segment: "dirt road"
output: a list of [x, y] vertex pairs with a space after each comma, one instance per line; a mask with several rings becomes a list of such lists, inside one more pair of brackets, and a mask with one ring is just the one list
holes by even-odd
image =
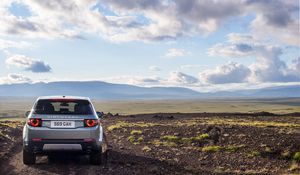
[[89, 164], [88, 157], [68, 154], [56, 155], [49, 158], [45, 156], [37, 158], [37, 165], [27, 166], [22, 163], [22, 122], [0, 122], [0, 174], [291, 174], [300, 172], [299, 164], [294, 158], [295, 153], [300, 151], [300, 117], [286, 116], [276, 116], [213, 114], [148, 114], [146, 115], [118, 116], [106, 117], [103, 121], [111, 148], [107, 161], [99, 166], [93, 166]]

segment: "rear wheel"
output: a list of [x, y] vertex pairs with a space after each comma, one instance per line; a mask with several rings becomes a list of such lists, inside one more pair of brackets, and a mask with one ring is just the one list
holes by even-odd
[[27, 165], [35, 164], [36, 160], [36, 155], [34, 153], [27, 151], [24, 149], [23, 150], [23, 163]]
[[100, 165], [102, 161], [102, 148], [100, 148], [100, 150], [96, 152], [93, 152], [90, 156], [90, 163], [94, 165]]

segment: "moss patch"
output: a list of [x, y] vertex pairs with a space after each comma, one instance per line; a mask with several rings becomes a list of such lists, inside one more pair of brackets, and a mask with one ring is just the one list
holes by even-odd
[[132, 135], [137, 135], [142, 134], [142, 131], [140, 130], [133, 130], [129, 133]]
[[203, 147], [202, 150], [204, 152], [216, 152], [220, 150], [222, 148], [219, 146], [205, 146], [207, 147]]
[[296, 152], [293, 157], [293, 158], [296, 162], [300, 163], [300, 152]]

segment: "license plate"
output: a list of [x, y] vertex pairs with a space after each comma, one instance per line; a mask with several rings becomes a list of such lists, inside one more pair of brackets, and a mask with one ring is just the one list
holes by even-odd
[[75, 122], [73, 121], [51, 121], [51, 128], [75, 128]]

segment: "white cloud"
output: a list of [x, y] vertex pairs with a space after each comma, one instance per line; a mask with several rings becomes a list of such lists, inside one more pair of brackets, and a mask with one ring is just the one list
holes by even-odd
[[169, 84], [186, 85], [190, 85], [194, 84], [199, 83], [199, 80], [197, 78], [190, 75], [188, 75], [184, 73], [176, 71], [173, 71], [172, 73], [171, 71], [168, 79], [167, 82], [171, 83]]
[[251, 0], [247, 0], [246, 4], [249, 10], [256, 12], [256, 18], [252, 21], [250, 25], [254, 35], [258, 38], [264, 38], [277, 39], [282, 42], [291, 45], [300, 46], [300, 42], [299, 38], [294, 36], [299, 36], [300, 32], [299, 15], [299, 1], [290, 0], [280, 1], [282, 0], [263, 1]]
[[299, 66], [297, 68], [297, 60], [293, 61], [295, 62], [290, 65], [287, 65], [284, 61], [280, 60], [279, 56], [281, 55], [281, 50], [277, 48], [276, 48], [271, 47], [267, 48], [270, 53], [265, 53], [270, 56], [261, 56], [257, 57], [257, 61], [248, 67], [251, 69], [252, 73], [250, 79], [250, 81], [255, 82], [296, 82], [300, 81]]
[[199, 80], [195, 77], [181, 72], [175, 71], [171, 71], [167, 77], [159, 77], [151, 76], [147, 77], [139, 76], [128, 76], [130, 75], [124, 76], [110, 77], [106, 78], [102, 78], [102, 80], [115, 83], [119, 83], [136, 85], [143, 86], [173, 86], [186, 87], [197, 86], [200, 84]]
[[27, 71], [30, 71], [38, 73], [45, 72], [49, 72], [51, 71], [51, 67], [46, 63], [40, 60], [35, 60], [31, 58], [27, 57], [23, 55], [14, 55], [10, 57], [5, 60], [7, 67], [14, 66], [22, 68]]
[[289, 65], [289, 69], [292, 73], [290, 74], [293, 74], [298, 77], [299, 77], [300, 80], [300, 57], [299, 57], [293, 60], [291, 61], [293, 62]]
[[[235, 57], [240, 57], [251, 56], [256, 58], [255, 62], [249, 66], [251, 73], [248, 79], [251, 82], [291, 82], [300, 81], [299, 72], [299, 68], [297, 65], [297, 61], [296, 59], [292, 65], [288, 65], [283, 61], [279, 58], [282, 54], [282, 49], [279, 47], [266, 42], [266, 43], [255, 40], [250, 35], [230, 34], [227, 42], [217, 44], [208, 50], [208, 54], [216, 56]], [[219, 74], [216, 70], [214, 74]], [[204, 74], [203, 76], [205, 77], [209, 76]]]
[[101, 78], [102, 81], [105, 81], [115, 83], [127, 84], [143, 86], [149, 86], [160, 85], [162, 79], [158, 77], [151, 76], [149, 77], [138, 76], [122, 75], [124, 76], [119, 76], [111, 77]]
[[[83, 1], [73, 0], [52, 0], [52, 2], [36, 0], [26, 0], [22, 1], [14, 0], [11, 0], [1, 3], [0, 8], [1, 15], [0, 20], [1, 26], [0, 31], [0, 35], [7, 35], [37, 38], [47, 38], [49, 39], [62, 37], [73, 38], [81, 38], [87, 33], [97, 34], [104, 38], [112, 41], [119, 42], [138, 40], [147, 42], [152, 41], [158, 41], [168, 39], [175, 39], [183, 37], [207, 35], [217, 30], [223, 24], [233, 18], [241, 19], [247, 15], [254, 14], [255, 17], [250, 26], [255, 35], [259, 37], [267, 35], [276, 38], [285, 43], [299, 46], [299, 40], [294, 36], [299, 36], [299, 4], [294, 0], [287, 0], [283, 1], [279, 0], [269, 1], [243, 0], [229, 0], [225, 1], [219, 0], [186, 1], [178, 0], [164, 0], [140, 1], [130, 0], [126, 1], [114, 0], [87, 0]], [[28, 8], [31, 15], [27, 17], [16, 17], [8, 10], [13, 2], [17, 2]], [[113, 14], [108, 15], [99, 8], [100, 4]]]
[[234, 33], [229, 33], [227, 36], [229, 42], [232, 43], [245, 43], [254, 42], [255, 40], [252, 35], [248, 34]]
[[216, 56], [220, 55], [228, 57], [239, 57], [246, 56], [252, 53], [253, 48], [251, 47], [253, 46], [246, 44], [242, 43], [240, 44], [227, 45], [221, 44], [217, 44], [213, 46], [213, 47], [208, 50], [208, 55], [212, 56]]
[[207, 70], [200, 73], [200, 79], [207, 83], [217, 84], [234, 83], [239, 83], [246, 82], [247, 79], [251, 72], [249, 68], [241, 64], [231, 62], [225, 65], [219, 66], [212, 70]]
[[161, 71], [161, 68], [157, 66], [150, 66], [149, 69], [151, 71]]
[[224, 43], [219, 43], [208, 49], [208, 55], [212, 56], [216, 56], [235, 57], [241, 57], [246, 56], [253, 55], [255, 49], [260, 46], [253, 38], [251, 35], [239, 34], [235, 33], [231, 33], [227, 35], [228, 41]]
[[168, 49], [167, 54], [166, 52], [165, 57], [173, 58], [174, 57], [182, 57], [191, 55], [191, 53], [183, 49], [182, 49], [170, 48], [172, 49]]
[[10, 74], [4, 77], [0, 77], [0, 84], [9, 84], [24, 83], [31, 83], [32, 81], [31, 79], [23, 75], [19, 74]]
[[16, 42], [16, 41], [5, 40], [0, 38], [0, 51], [1, 49], [16, 48], [24, 48], [32, 46], [33, 45], [29, 43], [24, 41], [20, 41]]

